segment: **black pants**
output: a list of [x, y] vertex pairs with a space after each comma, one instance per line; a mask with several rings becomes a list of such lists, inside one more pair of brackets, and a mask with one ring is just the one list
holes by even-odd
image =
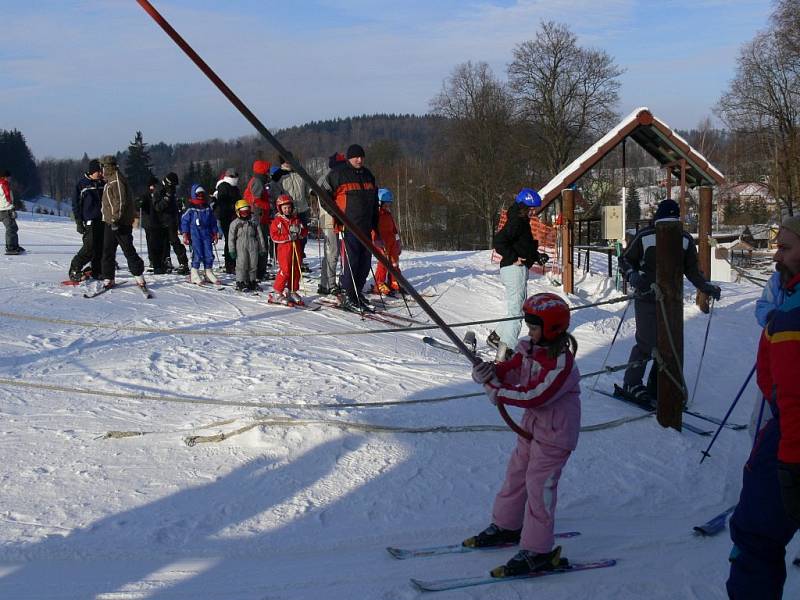
[[346, 291], [349, 298], [354, 301], [362, 294], [365, 283], [370, 271], [372, 255], [368, 249], [351, 232], [346, 231], [344, 235], [344, 245], [343, 268], [340, 285]]
[[[168, 227], [168, 238], [169, 244], [175, 253], [180, 265], [188, 267], [188, 261], [186, 249], [185, 247], [178, 237], [178, 227], [177, 223]], [[169, 258], [169, 253], [166, 252], [165, 256]]]
[[102, 259], [105, 225], [101, 219], [98, 218], [93, 220], [90, 224], [85, 226], [85, 230], [82, 239], [82, 246], [72, 260], [70, 266], [70, 274], [75, 273], [81, 273], [87, 263], [91, 264], [92, 276], [96, 278], [102, 278]]
[[232, 259], [229, 253], [228, 238], [228, 233], [232, 219], [225, 217], [221, 217], [219, 220], [219, 225], [222, 230], [224, 238], [224, 264], [225, 272], [231, 274], [235, 273], [236, 261]]
[[149, 260], [155, 272], [160, 273], [164, 271], [166, 260], [169, 255], [169, 230], [165, 227], [145, 228], [146, 240]]
[[117, 230], [112, 230], [111, 225], [105, 224], [102, 259], [102, 271], [104, 279], [115, 279], [115, 258], [118, 245], [122, 250], [127, 262], [129, 270], [133, 276], [140, 276], [144, 270], [144, 263], [137, 253], [133, 241], [132, 226], [119, 226]]

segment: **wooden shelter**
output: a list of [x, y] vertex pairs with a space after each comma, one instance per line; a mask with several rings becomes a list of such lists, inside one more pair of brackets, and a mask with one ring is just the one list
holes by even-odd
[[[700, 187], [699, 242], [700, 269], [709, 276], [711, 272], [711, 257], [709, 239], [711, 230], [712, 186], [725, 184], [725, 176], [686, 141], [644, 107], [635, 110], [539, 190], [543, 210], [560, 199], [561, 236], [562, 280], [565, 293], [574, 293], [574, 227], [575, 183], [619, 144], [623, 144], [623, 167], [625, 160], [625, 142], [629, 137], [655, 159], [665, 171], [667, 197], [670, 197], [673, 178], [680, 182], [681, 193], [678, 200], [682, 219], [686, 216], [685, 197], [686, 187]], [[660, 222], [657, 226], [657, 284], [661, 294], [662, 311], [658, 311], [658, 357], [660, 364], [651, 368], [659, 368], [657, 417], [660, 424], [680, 430], [686, 391], [680, 387], [683, 378], [676, 375], [683, 370], [683, 265], [679, 258], [682, 252], [682, 222]], [[706, 313], [710, 309], [707, 296], [698, 293], [697, 303]], [[624, 232], [625, 219], [623, 205], [622, 215]]]

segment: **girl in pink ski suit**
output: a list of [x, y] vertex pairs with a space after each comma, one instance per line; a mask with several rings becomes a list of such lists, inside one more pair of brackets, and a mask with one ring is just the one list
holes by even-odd
[[496, 576], [519, 574], [558, 566], [560, 549], [554, 549], [554, 521], [558, 482], [563, 468], [576, 446], [580, 427], [580, 398], [579, 373], [574, 356], [578, 344], [567, 332], [569, 322], [569, 307], [558, 295], [548, 293], [533, 295], [524, 302], [523, 311], [530, 335], [520, 340], [510, 360], [498, 363], [481, 362], [473, 369], [473, 380], [483, 383], [493, 405], [498, 402], [525, 408], [520, 427], [531, 435], [531, 440], [519, 436], [508, 465], [504, 483], [494, 502], [491, 527], [463, 543], [468, 546], [490, 546], [519, 541], [521, 550]]

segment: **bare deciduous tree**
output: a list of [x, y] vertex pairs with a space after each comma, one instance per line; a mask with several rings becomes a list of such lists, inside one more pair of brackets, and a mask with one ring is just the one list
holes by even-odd
[[567, 26], [552, 22], [543, 22], [535, 39], [521, 43], [513, 50], [513, 60], [508, 68], [509, 84], [518, 99], [522, 117], [531, 125], [532, 134], [544, 152], [543, 156], [550, 178], [561, 171], [578, 152], [579, 144], [592, 142], [617, 120], [616, 108], [620, 84], [617, 79], [623, 72], [606, 51], [579, 47], [575, 36]]
[[[443, 89], [431, 102], [432, 113], [447, 118], [443, 125], [446, 130], [440, 155], [443, 163], [442, 171], [448, 199], [457, 202], [466, 215], [470, 215], [480, 223], [483, 243], [491, 240], [497, 215], [504, 202], [520, 183], [520, 161], [514, 150], [514, 103], [506, 86], [495, 78], [488, 64], [467, 62], [457, 66], [443, 84]], [[471, 226], [474, 232], [474, 221]]]
[[800, 55], [797, 51], [799, 35], [792, 25], [800, 21], [800, 3], [796, 0], [784, 0], [778, 3], [771, 28], [759, 34], [741, 49], [735, 77], [717, 105], [717, 111], [726, 123], [739, 134], [749, 135], [754, 141], [755, 147], [766, 147], [770, 192], [782, 201], [789, 213], [793, 214], [794, 206], [800, 197]]

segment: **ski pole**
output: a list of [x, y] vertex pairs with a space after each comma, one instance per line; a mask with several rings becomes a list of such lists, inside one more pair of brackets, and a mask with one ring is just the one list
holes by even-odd
[[710, 457], [709, 451], [714, 444], [721, 431], [725, 425], [729, 417], [753, 375], [757, 366], [754, 364], [745, 381], [742, 385], [740, 389], [719, 426], [711, 441], [705, 451], [701, 451], [703, 456], [700, 461], [700, 465], [708, 457]]
[[[395, 268], [387, 257], [382, 256], [369, 237], [334, 201], [331, 193], [324, 189], [306, 170], [300, 162], [264, 125], [253, 113], [151, 4], [148, 0], [137, 0], [138, 4], [204, 74], [245, 118], [291, 166], [317, 195], [323, 203], [330, 214], [346, 227], [387, 269], [408, 292], [421, 308], [451, 341], [471, 364], [475, 366], [481, 363], [481, 359], [470, 352], [459, 336], [455, 333], [406, 279], [399, 270]], [[510, 417], [502, 404], [498, 404], [498, 409], [509, 427], [519, 435], [527, 439], [531, 439], [531, 435], [516, 424]]]
[[[299, 287], [302, 287], [304, 294], [308, 294], [305, 284], [305, 280], [302, 274], [302, 270], [300, 268], [300, 264], [301, 264], [296, 244], [290, 241], [292, 245], [294, 256], [294, 260], [297, 265], [299, 276]], [[292, 268], [292, 278], [294, 278], [294, 268]]]
[[140, 205], [139, 210], [139, 224], [138, 222], [139, 228], [139, 253], [141, 256], [142, 252], [142, 229], [143, 231], [142, 222], [142, 208]]
[[713, 297], [710, 304], [707, 325], [704, 340], [697, 371], [692, 393], [689, 403], [690, 406], [693, 405], [694, 398], [697, 390], [705, 352], [706, 351], [713, 311], [715, 300]]
[[[611, 351], [623, 324], [625, 320], [626, 314], [631, 304], [630, 299], [626, 304], [614, 335], [605, 356], [602, 364], [602, 368], [605, 369]], [[593, 383], [589, 397], [591, 398], [595, 391], [599, 378], [599, 373]]]

